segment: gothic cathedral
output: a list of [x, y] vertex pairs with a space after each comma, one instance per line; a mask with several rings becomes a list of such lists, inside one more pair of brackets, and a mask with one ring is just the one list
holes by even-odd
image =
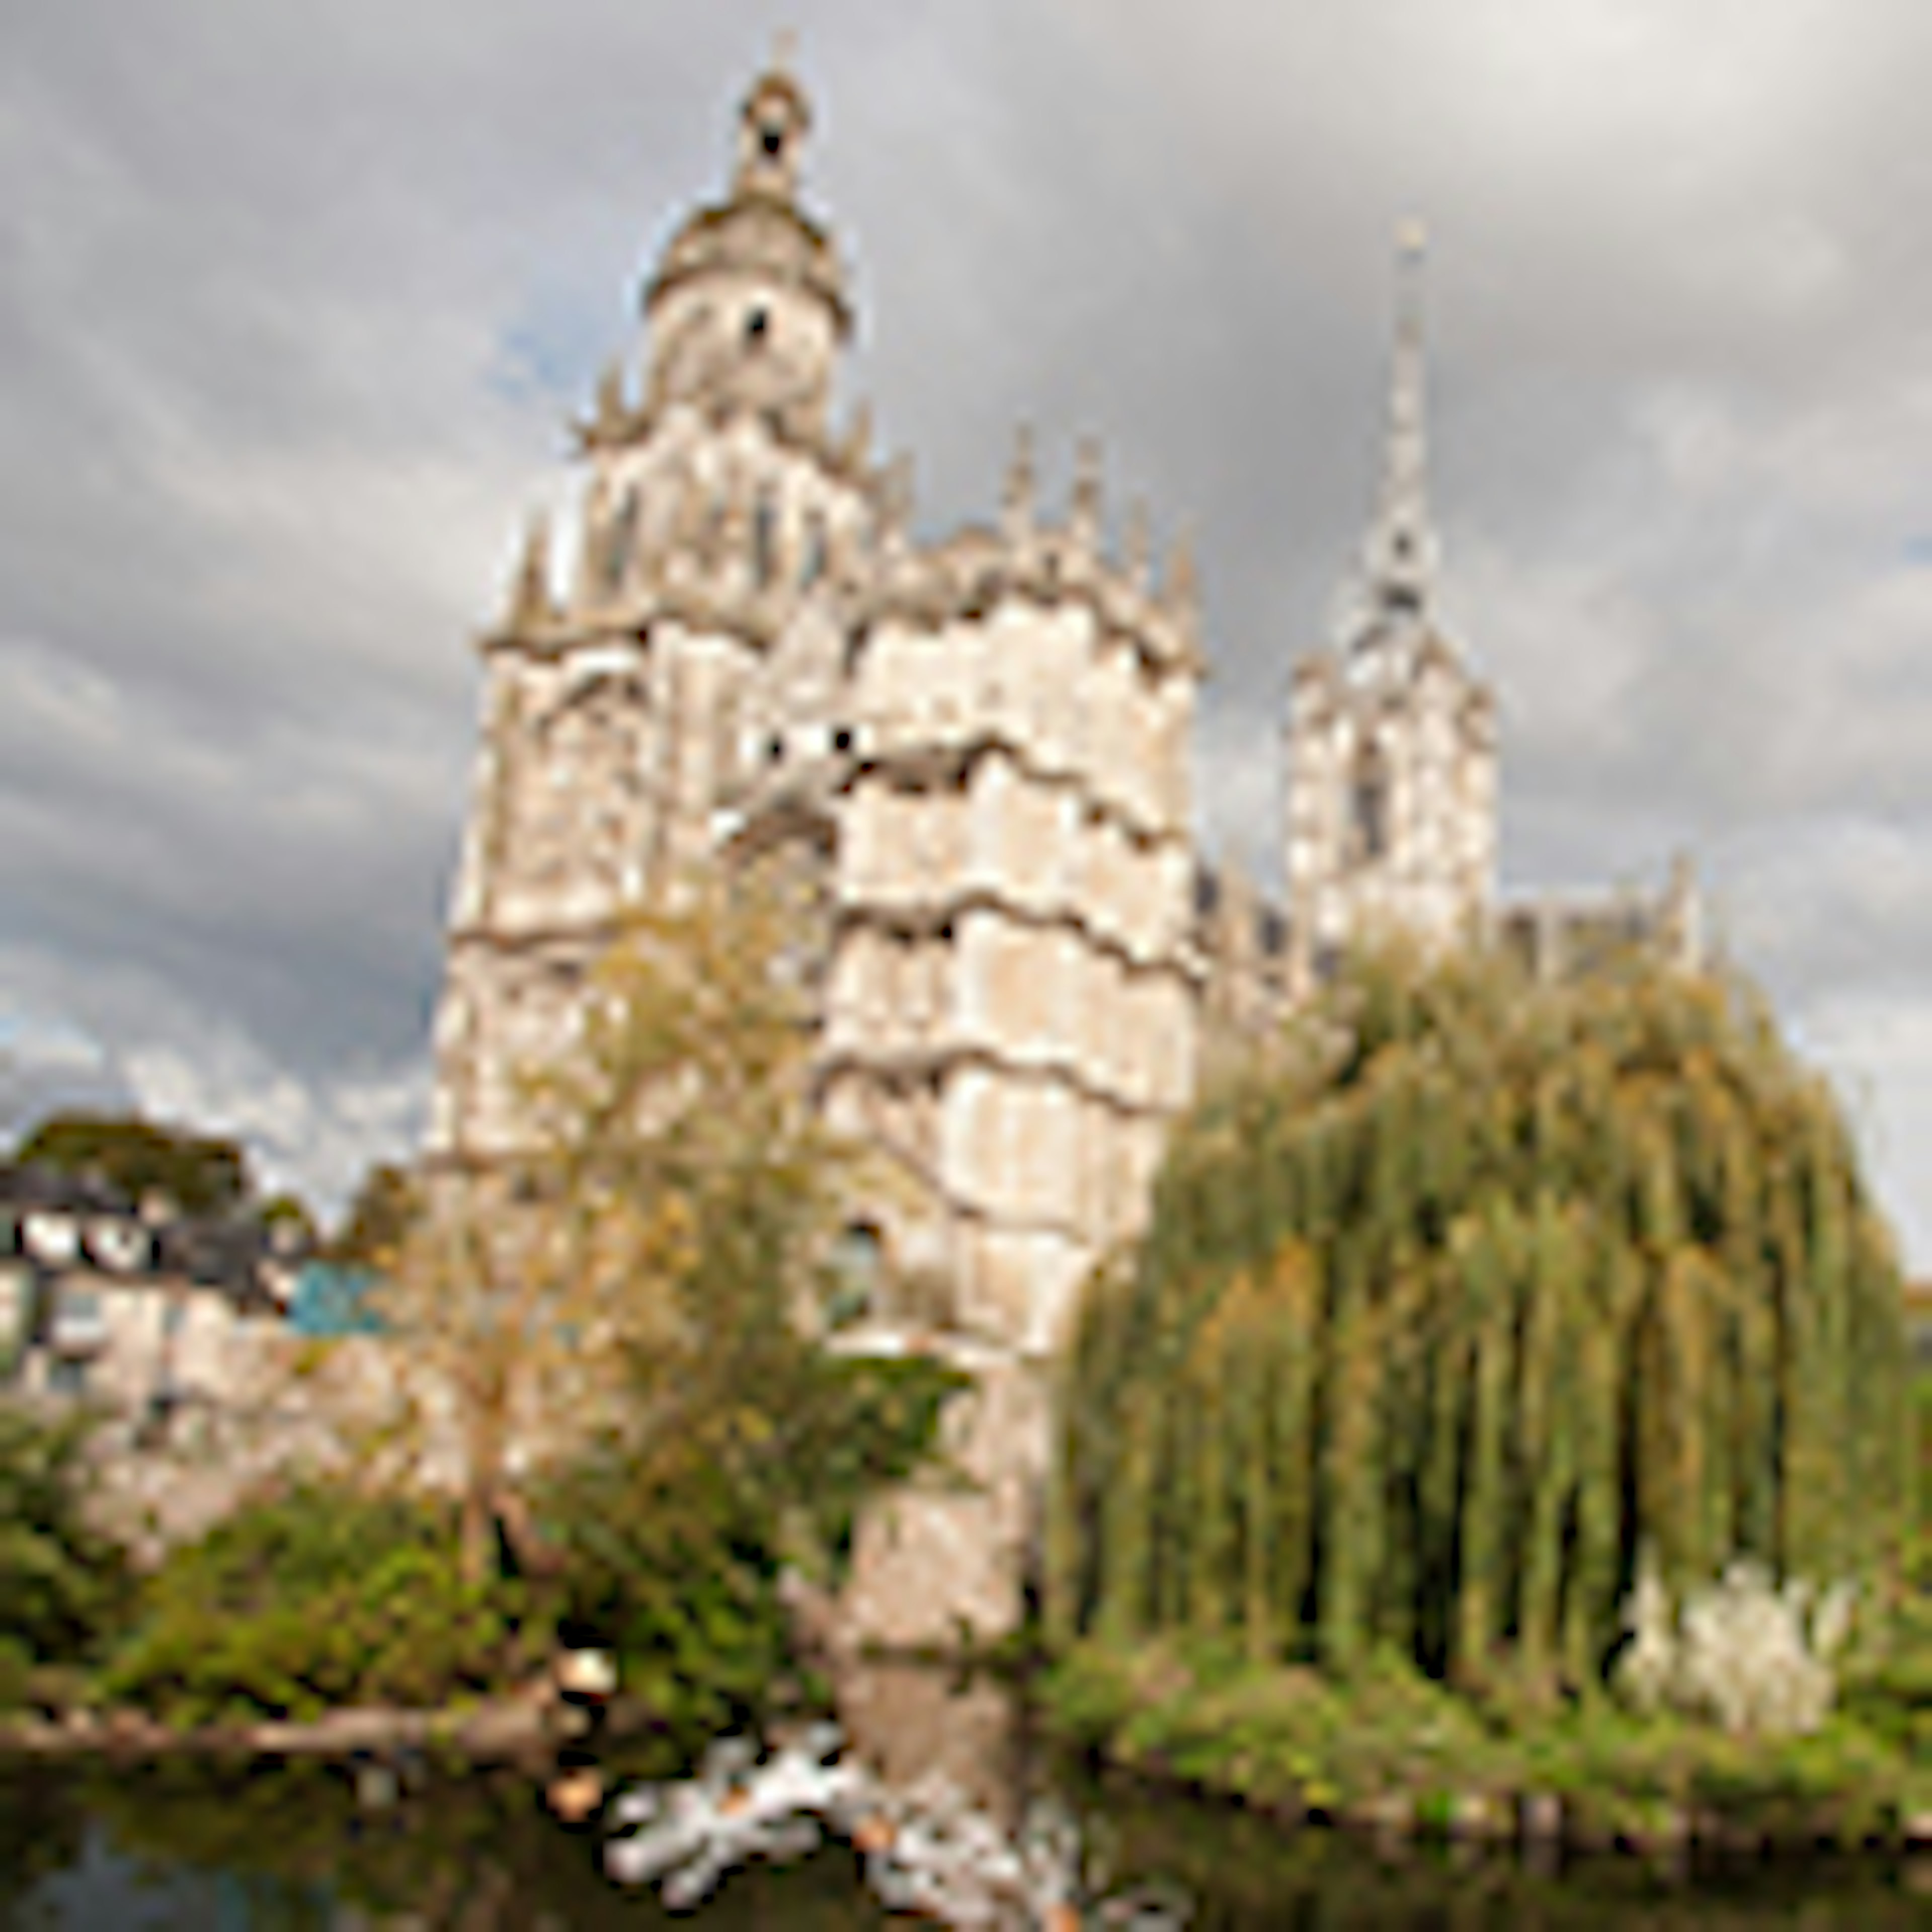
[[878, 1258], [882, 1311], [917, 1282], [922, 1322], [1018, 1360], [1048, 1356], [1064, 1335], [1079, 1282], [1099, 1256], [1142, 1225], [1167, 1126], [1192, 1098], [1208, 1043], [1265, 1025], [1321, 980], [1348, 940], [1386, 923], [1436, 941], [1498, 932], [1544, 965], [1612, 934], [1689, 943], [1688, 886], [1656, 902], [1498, 906], [1496, 705], [1437, 623], [1425, 479], [1418, 247], [1406, 248], [1384, 484], [1346, 634], [1297, 668], [1289, 706], [1283, 905], [1202, 863], [1195, 845], [1191, 738], [1202, 658], [1191, 561], [1179, 546], [1155, 581], [1142, 524], [1108, 555], [1092, 452], [1058, 517], [1042, 515], [1022, 436], [997, 520], [929, 544], [911, 536], [908, 470], [874, 455], [862, 406], [835, 429], [832, 392], [854, 311], [837, 247], [799, 200], [810, 104], [782, 62], [758, 78], [741, 106], [729, 193], [676, 230], [644, 290], [641, 352], [607, 373], [578, 434], [584, 480], [564, 584], [536, 526], [502, 617], [484, 636], [481, 746], [453, 903], [437, 1028], [431, 1166], [485, 1166], [517, 1141], [516, 1070], [567, 1048], [585, 970], [625, 914], [687, 867], [782, 854], [815, 907], [816, 1105], [884, 1153], [908, 1184], [854, 1209], [853, 1233]]

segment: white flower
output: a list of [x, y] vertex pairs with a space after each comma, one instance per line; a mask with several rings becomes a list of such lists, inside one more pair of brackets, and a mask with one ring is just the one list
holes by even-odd
[[1856, 1586], [1840, 1582], [1822, 1594], [1808, 1628], [1806, 1614], [1816, 1594], [1810, 1581], [1793, 1577], [1777, 1591], [1764, 1564], [1743, 1557], [1730, 1562], [1718, 1582], [1693, 1593], [1684, 1604], [1677, 1635], [1671, 1632], [1668, 1597], [1657, 1576], [1654, 1556], [1646, 1550], [1624, 1620], [1634, 1639], [1617, 1666], [1616, 1686], [1638, 1708], [1652, 1712], [1666, 1702], [1690, 1714], [1712, 1718], [1732, 1734], [1775, 1736], [1816, 1730], [1828, 1712], [1836, 1689], [1828, 1663], [1848, 1635]]

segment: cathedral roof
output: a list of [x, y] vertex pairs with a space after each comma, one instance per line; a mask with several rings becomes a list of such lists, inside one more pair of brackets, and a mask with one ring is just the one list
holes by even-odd
[[697, 210], [680, 225], [661, 256], [644, 298], [647, 312], [668, 290], [698, 276], [740, 270], [790, 284], [817, 298], [832, 311], [841, 337], [850, 334], [853, 319], [842, 267], [830, 232], [803, 212], [796, 201], [797, 152], [812, 122], [808, 101], [782, 56], [754, 81], [740, 110], [740, 154], [728, 197]]
[[670, 289], [696, 276], [736, 270], [753, 272], [798, 286], [815, 296], [833, 311], [841, 334], [849, 334], [853, 320], [841, 264], [829, 233], [796, 206], [760, 195], [736, 195], [724, 202], [700, 208], [685, 221], [664, 250], [644, 296], [647, 310]]

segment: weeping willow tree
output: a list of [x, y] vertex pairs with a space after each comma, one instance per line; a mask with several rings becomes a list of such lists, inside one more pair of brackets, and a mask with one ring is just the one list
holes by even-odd
[[1792, 1061], [1761, 1001], [1735, 978], [1692, 976], [1634, 958], [1576, 983], [1534, 985], [1497, 956], [1466, 955], [1429, 969], [1396, 952], [1358, 960], [1288, 1035], [1282, 1053], [1216, 1088], [1175, 1136], [1140, 1248], [1094, 1277], [1064, 1368], [1047, 1552], [1046, 1610], [1054, 1637], [1182, 1631], [1240, 1639], [1258, 1659], [1295, 1653], [1342, 1664], [1368, 1645], [1394, 1645], [1435, 1673], [1466, 1678], [1506, 1660], [1550, 1682], [1594, 1678], [1613, 1643], [1641, 1544], [1674, 1586], [1703, 1582], [1737, 1552], [1809, 1578], [1895, 1576], [1909, 1478], [1901, 1284], [1890, 1238], [1865, 1197], [1846, 1126], [1826, 1085]]

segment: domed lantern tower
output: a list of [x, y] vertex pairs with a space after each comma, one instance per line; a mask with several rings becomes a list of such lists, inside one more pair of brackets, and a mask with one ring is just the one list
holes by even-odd
[[[519, 1137], [514, 1069], [548, 1059], [568, 1044], [584, 971], [626, 910], [710, 856], [749, 794], [811, 762], [838, 739], [845, 607], [870, 552], [885, 485], [859, 428], [833, 442], [826, 424], [840, 351], [854, 322], [833, 240], [799, 205], [799, 169], [812, 113], [783, 55], [753, 82], [739, 110], [729, 192], [677, 226], [645, 284], [640, 384], [614, 362], [577, 433], [583, 475], [566, 571], [555, 567], [546, 530], [535, 525], [504, 613], [483, 634], [484, 728], [450, 925], [446, 982], [439, 1012], [431, 1158], [460, 1164], [487, 1160]], [[808, 845], [828, 835], [805, 824]]]

